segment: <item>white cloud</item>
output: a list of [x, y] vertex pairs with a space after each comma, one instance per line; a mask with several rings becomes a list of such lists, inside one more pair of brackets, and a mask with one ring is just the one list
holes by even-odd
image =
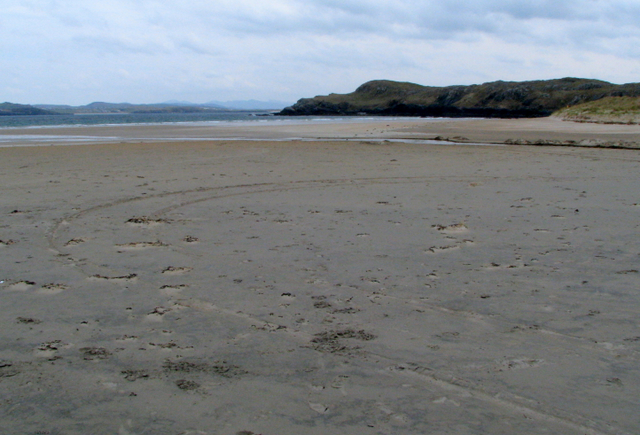
[[518, 80], [572, 76], [595, 77], [616, 82], [638, 81], [640, 46], [640, 3], [632, 0], [575, 0], [571, 2], [504, 0], [269, 0], [193, 0], [181, 3], [168, 0], [104, 0], [97, 2], [71, 0], [0, 0], [0, 51], [3, 55], [0, 83], [6, 83], [6, 100], [21, 93], [22, 102], [85, 103], [95, 100], [153, 102], [174, 98], [199, 100], [247, 98], [295, 100], [299, 97], [331, 92], [349, 92], [364, 81], [375, 78], [406, 80], [430, 85], [467, 84], [498, 79]]

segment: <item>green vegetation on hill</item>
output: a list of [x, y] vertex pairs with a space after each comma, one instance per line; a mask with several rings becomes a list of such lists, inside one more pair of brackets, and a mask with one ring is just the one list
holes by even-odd
[[640, 96], [640, 84], [615, 85], [604, 81], [575, 78], [520, 82], [508, 82], [500, 81], [467, 86], [429, 87], [411, 83], [380, 80], [365, 83], [349, 94], [333, 94], [301, 99], [294, 105], [283, 110], [281, 115], [355, 115], [359, 114], [424, 116], [469, 117], [535, 117], [548, 116], [558, 109], [611, 96]]
[[553, 115], [568, 121], [606, 123], [635, 124], [640, 124], [640, 97], [631, 97], [614, 96], [610, 97], [606, 97], [596, 101], [580, 104], [557, 111]]

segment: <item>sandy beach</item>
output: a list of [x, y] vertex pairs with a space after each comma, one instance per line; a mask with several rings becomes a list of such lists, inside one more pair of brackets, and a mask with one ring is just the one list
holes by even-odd
[[[232, 435], [419, 434], [636, 434], [640, 425], [640, 243], [640, 150], [558, 146], [474, 145], [509, 141], [640, 142], [640, 127], [569, 123], [551, 119], [526, 120], [398, 120], [340, 123], [197, 126], [177, 125], [10, 129], [0, 130], [0, 181], [3, 189], [0, 204], [0, 329], [0, 432], [10, 434]], [[428, 142], [436, 137], [468, 143]]]
[[193, 125], [187, 124], [127, 125], [20, 128], [0, 129], [0, 146], [22, 144], [75, 144], [105, 142], [150, 142], [180, 140], [213, 140], [230, 139], [277, 140], [308, 139], [323, 140], [354, 139], [424, 141], [475, 144], [510, 144], [517, 143], [598, 146], [612, 145], [628, 148], [640, 148], [640, 127], [636, 125], [617, 125], [567, 122], [554, 118], [520, 119], [478, 119], [462, 118], [458, 119], [418, 118], [357, 118], [351, 119], [326, 117], [315, 120], [300, 120], [294, 117], [287, 120], [270, 121], [268, 117], [254, 122], [242, 123], [226, 123]]

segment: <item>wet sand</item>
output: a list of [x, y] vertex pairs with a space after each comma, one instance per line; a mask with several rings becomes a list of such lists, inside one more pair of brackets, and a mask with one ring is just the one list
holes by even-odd
[[640, 125], [615, 125], [567, 122], [554, 118], [522, 119], [444, 119], [412, 118], [355, 118], [349, 121], [331, 121], [331, 118], [323, 118], [319, 121], [300, 120], [294, 117], [288, 120], [278, 121], [267, 120], [250, 123], [204, 123], [200, 125], [178, 124], [150, 125], [128, 125], [24, 128], [18, 129], [0, 129], [0, 145], [16, 143], [60, 144], [61, 140], [73, 144], [103, 142], [146, 142], [174, 140], [247, 139], [266, 140], [317, 139], [428, 140], [441, 139], [456, 143], [489, 143], [493, 144], [516, 143], [556, 142], [562, 144], [602, 145], [608, 143], [622, 143], [629, 147], [640, 148]]
[[[156, 127], [54, 129], [58, 135], [117, 136], [118, 143], [0, 148], [0, 237], [1, 273], [0, 420], [6, 433], [94, 434], [515, 434], [634, 434], [639, 426], [640, 368], [639, 279], [640, 155], [638, 150], [561, 147], [451, 145], [383, 142], [404, 136], [459, 135], [484, 142], [514, 134], [482, 121], [462, 120], [436, 126], [424, 123], [339, 125], [262, 127], [221, 130]], [[616, 138], [639, 135], [624, 126], [570, 125], [554, 135], [601, 135]], [[535, 120], [520, 123], [518, 134], [542, 135]], [[237, 140], [243, 138], [278, 139], [297, 136], [308, 140]], [[225, 135], [236, 140], [204, 140]], [[170, 141], [171, 137], [201, 139]], [[310, 140], [316, 137], [350, 140]]]

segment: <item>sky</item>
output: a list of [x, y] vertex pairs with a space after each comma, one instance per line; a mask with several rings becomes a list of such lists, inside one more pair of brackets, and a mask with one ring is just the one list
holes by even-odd
[[187, 0], [0, 0], [0, 101], [28, 104], [87, 104], [94, 101], [148, 103], [178, 100], [197, 102], [256, 99], [294, 102], [303, 97], [352, 92], [362, 83], [379, 78], [435, 86], [478, 84], [498, 80], [518, 81], [571, 77], [595, 78], [615, 83], [640, 82], [640, 0]]

